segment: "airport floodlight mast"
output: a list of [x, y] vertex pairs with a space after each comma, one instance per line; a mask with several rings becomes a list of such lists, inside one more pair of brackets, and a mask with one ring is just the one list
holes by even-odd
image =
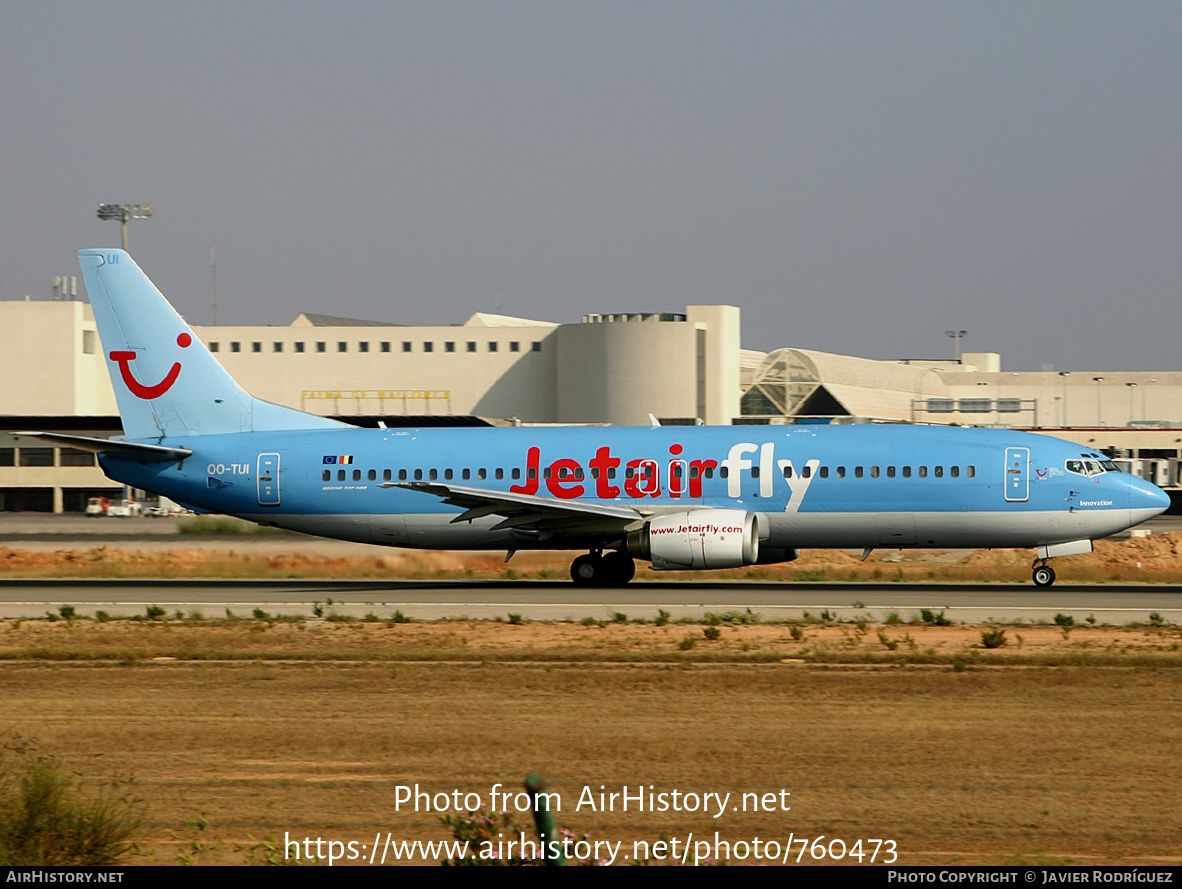
[[959, 363], [961, 359], [961, 339], [967, 335], [968, 330], [947, 330], [945, 332], [947, 336], [953, 338], [955, 342], [955, 360]]
[[128, 246], [128, 238], [127, 227], [130, 219], [144, 219], [152, 217], [152, 209], [150, 203], [142, 205], [111, 204], [99, 203], [97, 214], [101, 220], [119, 220], [122, 225], [122, 249], [127, 252]]

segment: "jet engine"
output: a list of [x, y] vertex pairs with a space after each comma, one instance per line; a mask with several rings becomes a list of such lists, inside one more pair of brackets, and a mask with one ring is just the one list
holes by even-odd
[[737, 567], [755, 564], [759, 557], [759, 534], [757, 517], [753, 512], [722, 508], [693, 510], [654, 517], [640, 529], [629, 533], [627, 541], [629, 555], [651, 561], [653, 569], [685, 570]]

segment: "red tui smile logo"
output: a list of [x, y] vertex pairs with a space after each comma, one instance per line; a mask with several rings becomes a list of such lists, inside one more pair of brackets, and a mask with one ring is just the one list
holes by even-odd
[[[181, 370], [180, 362], [175, 362], [161, 381], [154, 385], [145, 385], [136, 380], [128, 363], [136, 358], [136, 353], [132, 351], [113, 351], [109, 353], [110, 359], [118, 363], [122, 378], [128, 388], [133, 394], [142, 399], [153, 399], [159, 397], [168, 391], [175, 382]], [[192, 343], [192, 337], [187, 333], [181, 333], [177, 338], [176, 343], [182, 348], [186, 348]]]

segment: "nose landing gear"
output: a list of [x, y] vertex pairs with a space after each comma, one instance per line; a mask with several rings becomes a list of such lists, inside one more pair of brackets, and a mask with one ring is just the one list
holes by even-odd
[[625, 553], [613, 550], [606, 553], [596, 551], [577, 557], [571, 565], [571, 577], [576, 586], [625, 586], [635, 575], [635, 562]]
[[1034, 562], [1032, 578], [1035, 585], [1039, 587], [1048, 587], [1052, 585], [1056, 578], [1055, 572], [1047, 563], [1045, 559]]

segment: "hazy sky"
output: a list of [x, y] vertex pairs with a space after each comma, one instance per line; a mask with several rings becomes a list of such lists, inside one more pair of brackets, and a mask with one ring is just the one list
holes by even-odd
[[965, 350], [1000, 351], [1005, 369], [1182, 369], [1182, 2], [1164, 2], [542, 2], [72, 2], [0, 0], [0, 296], [46, 298], [55, 274], [78, 274], [74, 250], [119, 243], [119, 226], [95, 217], [98, 202], [153, 203], [154, 219], [131, 224], [130, 252], [192, 323], [210, 322], [211, 247], [216, 247], [220, 323], [287, 324], [301, 310], [418, 324], [457, 323], [479, 310], [574, 322], [585, 312], [682, 310], [686, 304], [732, 303], [743, 308], [743, 345], [764, 350], [787, 345], [882, 358], [952, 355], [945, 329], [966, 329]]

